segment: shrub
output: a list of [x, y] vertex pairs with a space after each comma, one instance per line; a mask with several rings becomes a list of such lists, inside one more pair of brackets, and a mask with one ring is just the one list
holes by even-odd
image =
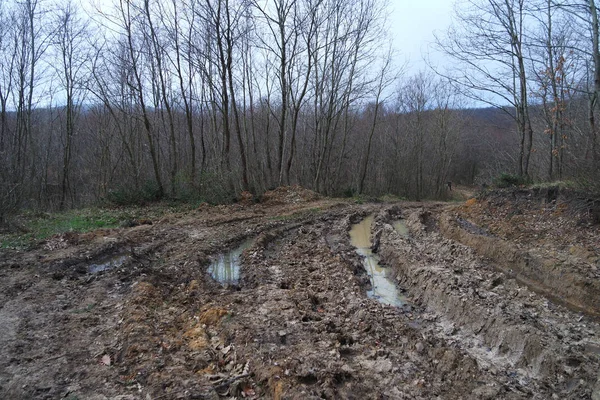
[[230, 184], [227, 175], [210, 172], [204, 172], [193, 182], [191, 178], [187, 175], [182, 174], [177, 177], [176, 185], [176, 200], [186, 203], [193, 204], [198, 204], [203, 202], [207, 202], [211, 204], [227, 204], [232, 202], [236, 198], [235, 193]]
[[236, 197], [235, 192], [229, 183], [229, 178], [224, 174], [205, 172], [200, 176], [199, 191], [201, 198], [205, 201], [211, 204], [230, 204]]
[[342, 197], [347, 198], [352, 198], [354, 195], [354, 189], [350, 187], [349, 187], [345, 189], [342, 194]]
[[509, 187], [518, 186], [525, 184], [526, 182], [525, 178], [520, 176], [506, 173], [502, 173], [496, 180], [496, 185], [500, 188], [505, 188]]
[[144, 183], [140, 189], [134, 189], [126, 187], [121, 187], [115, 190], [110, 190], [106, 196], [106, 200], [116, 205], [122, 206], [129, 205], [143, 205], [150, 202], [161, 200], [160, 192], [157, 183], [151, 180], [149, 180]]

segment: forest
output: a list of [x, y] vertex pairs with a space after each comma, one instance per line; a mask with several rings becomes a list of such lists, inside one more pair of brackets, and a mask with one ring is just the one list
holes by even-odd
[[590, 187], [600, 178], [598, 119], [600, 83], [599, 14], [594, 0], [463, 0], [456, 3], [453, 25], [438, 35], [430, 50], [450, 61], [413, 74], [394, 47], [387, 18], [390, 4], [384, 0], [130, 0], [83, 4], [70, 0], [1, 0], [0, 5], [0, 216], [22, 208], [62, 209], [94, 204], [106, 199], [121, 204], [151, 201], [164, 198], [217, 203], [233, 201], [242, 190], [257, 194], [278, 186], [296, 184], [332, 196], [392, 194], [411, 199], [444, 199], [448, 194], [447, 181], [475, 186], [489, 184], [500, 176], [519, 182], [572, 181]]

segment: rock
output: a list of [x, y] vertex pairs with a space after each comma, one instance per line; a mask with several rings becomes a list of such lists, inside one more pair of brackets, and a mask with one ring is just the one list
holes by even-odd
[[278, 334], [280, 341], [282, 344], [286, 344], [287, 338], [287, 332], [283, 330], [282, 330], [278, 332]]
[[418, 342], [415, 347], [417, 352], [421, 353], [424, 349], [424, 346], [422, 342]]
[[378, 358], [374, 360], [364, 360], [360, 362], [361, 369], [367, 369], [372, 371], [378, 374], [391, 372], [393, 367], [392, 363], [389, 359]]
[[391, 361], [387, 359], [378, 359], [376, 365], [375, 370], [380, 373], [388, 373], [392, 371], [393, 366]]
[[342, 372], [344, 372], [351, 375], [352, 374], [354, 373], [354, 369], [353, 369], [347, 364], [343, 364], [341, 368]]

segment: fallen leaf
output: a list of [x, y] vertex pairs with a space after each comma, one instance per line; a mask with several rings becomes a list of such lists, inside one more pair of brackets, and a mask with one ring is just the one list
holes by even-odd
[[111, 364], [111, 357], [108, 355], [104, 355], [101, 360], [101, 362], [103, 365], [110, 366]]
[[242, 396], [245, 397], [255, 396], [256, 394], [253, 388], [249, 386], [247, 386], [242, 389]]

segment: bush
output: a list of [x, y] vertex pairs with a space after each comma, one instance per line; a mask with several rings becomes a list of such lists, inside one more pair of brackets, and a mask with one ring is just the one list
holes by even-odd
[[509, 187], [518, 186], [525, 184], [526, 182], [525, 178], [520, 176], [506, 173], [502, 173], [496, 180], [496, 186], [500, 188], [505, 188]]
[[235, 200], [236, 195], [231, 186], [227, 175], [210, 172], [204, 172], [196, 178], [195, 183], [188, 174], [182, 174], [178, 175], [176, 181], [175, 200], [185, 203], [196, 205], [205, 202], [215, 205], [218, 204], [228, 204]]
[[227, 176], [222, 174], [206, 172], [200, 175], [195, 182], [186, 174], [180, 174], [176, 177], [174, 194], [169, 187], [165, 187], [165, 192], [162, 197], [155, 181], [151, 180], [146, 181], [140, 189], [135, 189], [128, 186], [122, 186], [108, 192], [105, 198], [108, 202], [119, 206], [138, 205], [144, 205], [163, 200], [168, 200], [196, 205], [202, 202], [207, 202], [211, 204], [228, 204], [235, 200], [235, 193]]
[[19, 207], [19, 200], [18, 185], [10, 184], [6, 182], [0, 182], [0, 228], [8, 224], [11, 215], [15, 213]]
[[237, 197], [233, 189], [229, 183], [229, 178], [224, 174], [205, 172], [200, 176], [198, 188], [199, 194], [202, 200], [212, 204], [229, 204]]
[[149, 180], [144, 183], [142, 187], [138, 190], [125, 187], [121, 187], [115, 190], [110, 190], [106, 196], [106, 200], [116, 205], [122, 206], [129, 205], [143, 205], [148, 203], [157, 201], [161, 199], [160, 191], [156, 182]]
[[349, 187], [345, 189], [342, 194], [342, 197], [346, 198], [350, 198], [354, 197], [354, 189], [350, 187]]

